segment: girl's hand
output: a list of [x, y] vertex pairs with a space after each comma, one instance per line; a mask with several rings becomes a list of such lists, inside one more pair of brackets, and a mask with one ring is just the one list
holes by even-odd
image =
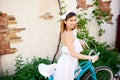
[[94, 62], [98, 60], [99, 59], [98, 55], [93, 55], [95, 56], [91, 56], [91, 58], [92, 62]]

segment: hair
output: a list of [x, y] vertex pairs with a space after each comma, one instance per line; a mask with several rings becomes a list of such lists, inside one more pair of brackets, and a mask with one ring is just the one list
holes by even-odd
[[67, 14], [64, 20], [61, 20], [61, 25], [60, 32], [62, 33], [66, 30], [67, 30], [66, 24], [63, 22], [66, 21], [70, 18], [74, 16], [75, 16], [77, 15], [73, 12], [71, 12]]

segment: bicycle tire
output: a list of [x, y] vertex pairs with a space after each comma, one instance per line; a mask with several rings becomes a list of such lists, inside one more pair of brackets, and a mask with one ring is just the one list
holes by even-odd
[[[95, 71], [97, 79], [98, 80], [114, 80], [113, 76], [113, 72], [112, 71], [109, 67], [105, 66], [101, 66], [96, 68], [95, 67]], [[90, 71], [81, 79], [84, 80], [93, 80], [91, 74], [92, 76], [92, 72]]]

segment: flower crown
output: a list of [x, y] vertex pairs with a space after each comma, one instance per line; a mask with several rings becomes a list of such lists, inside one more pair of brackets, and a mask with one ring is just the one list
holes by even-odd
[[63, 20], [65, 20], [67, 15], [71, 12], [72, 12], [76, 13], [73, 11], [68, 11], [66, 12], [62, 15], [61, 15], [60, 19]]

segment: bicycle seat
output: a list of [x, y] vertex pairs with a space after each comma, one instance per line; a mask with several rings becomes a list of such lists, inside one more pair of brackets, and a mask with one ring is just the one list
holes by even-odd
[[38, 70], [42, 76], [43, 75], [44, 77], [48, 77], [53, 73], [56, 68], [56, 63], [47, 65], [47, 64], [42, 63], [38, 65]]

